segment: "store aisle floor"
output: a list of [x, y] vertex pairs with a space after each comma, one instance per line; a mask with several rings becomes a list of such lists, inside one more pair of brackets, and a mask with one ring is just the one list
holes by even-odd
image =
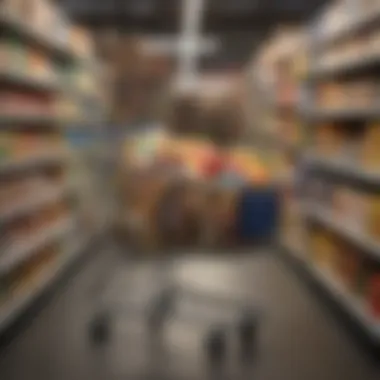
[[[329, 313], [307, 288], [273, 255], [267, 251], [248, 255], [238, 255], [233, 258], [197, 255], [177, 260], [174, 266], [174, 275], [183, 286], [221, 296], [238, 297], [248, 297], [263, 313], [260, 331], [259, 351], [250, 368], [242, 371], [232, 353], [225, 372], [229, 379], [250, 378], [269, 380], [287, 379], [298, 380], [374, 380], [380, 378], [380, 371], [354, 343], [351, 336], [339, 326], [339, 320]], [[106, 251], [93, 257], [90, 262], [52, 301], [38, 316], [26, 331], [16, 338], [0, 358], [0, 376], [2, 380], [28, 380], [137, 379], [157, 378], [166, 379], [207, 379], [209, 375], [199, 348], [203, 326], [199, 324], [173, 319], [167, 329], [165, 352], [161, 350], [155, 352], [155, 361], [147, 354], [149, 345], [144, 341], [141, 326], [120, 315], [114, 322], [114, 335], [110, 344], [103, 349], [92, 347], [87, 338], [87, 324], [96, 309], [96, 295], [100, 295], [100, 289], [96, 288], [103, 271], [118, 267], [119, 275], [125, 266], [119, 264], [123, 259], [111, 252]], [[134, 268], [125, 269], [125, 278], [132, 269], [134, 274], [138, 273], [141, 281], [152, 279], [148, 263], [143, 263]], [[165, 375], [159, 376], [159, 371], [164, 371]]]

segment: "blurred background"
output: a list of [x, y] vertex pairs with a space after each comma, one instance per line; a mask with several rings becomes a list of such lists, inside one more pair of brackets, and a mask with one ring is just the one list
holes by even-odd
[[[0, 14], [0, 377], [5, 380], [21, 380], [27, 377], [52, 379], [197, 378], [323, 379], [379, 379], [377, 364], [380, 342], [380, 123], [379, 103], [380, 46], [380, 0], [0, 0]], [[158, 346], [140, 325], [147, 319], [169, 322]], [[206, 361], [218, 357], [221, 372], [209, 372]], [[231, 327], [249, 338], [232, 339], [229, 332]], [[235, 359], [239, 350], [249, 354], [244, 364]], [[248, 317], [252, 330], [244, 329]]]

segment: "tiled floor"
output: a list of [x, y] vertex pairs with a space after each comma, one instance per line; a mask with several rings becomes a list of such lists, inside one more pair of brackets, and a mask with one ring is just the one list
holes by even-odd
[[[148, 262], [126, 266], [125, 260], [111, 252], [105, 252], [94, 257], [60, 294], [39, 315], [28, 329], [16, 339], [0, 359], [0, 380], [49, 380], [118, 379], [231, 379], [250, 378], [266, 380], [341, 380], [379, 380], [380, 371], [354, 343], [350, 335], [340, 327], [338, 320], [326, 310], [308, 289], [273, 255], [268, 252], [242, 255], [216, 257], [198, 254], [176, 260], [171, 267], [170, 275], [181, 287], [199, 295], [206, 293], [217, 298], [233, 300], [247, 300], [262, 313], [257, 355], [253, 357], [249, 368], [241, 366], [237, 357], [236, 342], [232, 342], [231, 352], [222, 374], [212, 374], [209, 370], [202, 349], [202, 337], [212, 323], [227, 323], [234, 315], [234, 308], [228, 303], [210, 302], [206, 298], [204, 303], [195, 303], [187, 296], [182, 297], [178, 309], [169, 322], [162, 340], [153, 344], [141, 322], [139, 309], [149, 291], [157, 288], [157, 275], [152, 264]], [[112, 338], [109, 344], [102, 348], [94, 348], [87, 338], [87, 324], [100, 304], [116, 311], [112, 323]], [[124, 307], [126, 299], [134, 303], [133, 312], [127, 312]], [[104, 292], [103, 282], [110, 284]]]

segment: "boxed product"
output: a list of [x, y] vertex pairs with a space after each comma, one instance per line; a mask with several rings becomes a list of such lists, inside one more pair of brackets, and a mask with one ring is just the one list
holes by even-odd
[[334, 266], [334, 259], [336, 258], [336, 254], [337, 248], [334, 242], [335, 237], [329, 232], [321, 228], [315, 228], [311, 233], [311, 237], [313, 258], [317, 265], [332, 270]]
[[338, 187], [334, 189], [333, 204], [334, 210], [337, 216], [338, 220], [344, 221], [345, 224], [348, 228], [360, 231], [364, 229], [365, 224], [368, 213], [368, 205], [367, 200], [365, 195], [350, 188], [346, 187]]
[[1, 161], [9, 159], [9, 158], [12, 154], [12, 149], [13, 137], [14, 137], [12, 133], [5, 131], [1, 131], [0, 134], [0, 159]]
[[334, 277], [340, 280], [341, 280], [341, 265], [344, 259], [343, 243], [341, 239], [337, 236], [334, 235], [331, 239], [330, 242], [331, 246], [330, 255], [327, 262], [327, 267], [331, 272]]
[[358, 273], [354, 289], [355, 294], [357, 294], [361, 299], [368, 300], [370, 280], [373, 274], [374, 270], [374, 265], [373, 261], [368, 259], [363, 256], [361, 262]]
[[336, 83], [330, 82], [332, 83], [326, 83], [320, 86], [317, 90], [317, 97], [319, 106], [324, 109], [340, 109], [344, 103], [344, 94], [342, 88], [342, 86]]
[[89, 58], [93, 53], [93, 49], [92, 40], [89, 32], [83, 28], [75, 26], [72, 26], [70, 29], [69, 39], [70, 37], [70, 45], [73, 51], [79, 55], [79, 56]]
[[25, 68], [24, 61], [22, 56], [22, 52], [21, 45], [18, 40], [8, 38], [8, 39], [0, 40], [0, 72], [19, 72]]
[[51, 30], [53, 14], [53, 9], [49, 1], [43, 0], [27, 0], [30, 4], [29, 3], [30, 8], [30, 12], [28, 20], [32, 25], [35, 30], [41, 33], [47, 34]]
[[347, 163], [347, 165], [357, 166], [361, 158], [362, 152], [363, 140], [363, 136], [357, 133], [353, 134], [352, 133], [348, 134], [345, 134], [343, 139], [342, 146], [342, 150], [341, 152], [343, 160]]
[[333, 124], [324, 124], [316, 128], [315, 135], [315, 146], [318, 153], [321, 157], [338, 157], [340, 156], [344, 140], [342, 132], [340, 128]]
[[31, 50], [28, 55], [27, 67], [26, 69], [29, 75], [35, 78], [50, 81], [54, 79], [54, 75], [52, 67], [48, 59], [46, 59], [46, 55], [40, 53], [36, 51]]
[[378, 85], [376, 81], [369, 81], [365, 79], [364, 80], [352, 82], [347, 84], [343, 85], [344, 93], [344, 101], [345, 105], [350, 106], [354, 108], [361, 109], [366, 109], [374, 107], [377, 97], [378, 89]]
[[56, 103], [54, 109], [55, 107], [55, 113], [58, 117], [59, 119], [67, 121], [78, 121], [81, 119], [82, 113], [81, 115], [81, 110], [78, 104], [73, 98], [69, 98], [66, 96], [61, 96]]
[[380, 170], [380, 124], [376, 123], [367, 127], [367, 129], [365, 130], [360, 157], [361, 156], [360, 162], [361, 161], [364, 168], [370, 170]]
[[19, 17], [21, 18], [23, 6], [26, 0], [3, 0], [1, 3], [1, 11], [13, 18], [14, 17]]
[[349, 245], [342, 243], [341, 250], [341, 254], [339, 262], [338, 273], [340, 278], [342, 282], [349, 291], [351, 291], [354, 289], [360, 268], [361, 262], [361, 254], [357, 252], [355, 248]]
[[12, 90], [4, 90], [0, 92], [0, 112], [5, 115], [38, 115], [45, 116], [51, 115], [52, 108], [52, 104], [51, 100], [48, 96], [42, 95], [38, 95], [27, 92], [16, 91]]
[[45, 12], [48, 3], [44, 0], [21, 0], [17, 2], [15, 10], [15, 14], [22, 22], [27, 23], [34, 29], [40, 30], [41, 26], [39, 23], [41, 15]]
[[380, 195], [367, 195], [368, 209], [368, 214], [366, 226], [367, 231], [368, 235], [372, 237], [375, 241], [380, 241]]
[[326, 261], [322, 265], [326, 268], [332, 272], [335, 277], [338, 277], [340, 273], [340, 266], [342, 259], [342, 240], [334, 234], [330, 234], [328, 237], [328, 245], [327, 243], [328, 250], [326, 253]]
[[369, 306], [371, 315], [377, 320], [380, 321], [380, 268], [377, 268], [377, 269], [372, 275], [369, 281]]
[[9, 295], [9, 284], [7, 280], [7, 276], [5, 275], [1, 275], [0, 278], [0, 308], [2, 308], [5, 303], [8, 299]]

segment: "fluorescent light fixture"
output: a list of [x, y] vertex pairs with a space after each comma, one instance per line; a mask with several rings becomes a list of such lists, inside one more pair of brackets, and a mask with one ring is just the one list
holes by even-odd
[[201, 29], [202, 17], [204, 9], [204, 0], [183, 0], [183, 10], [181, 32], [181, 45], [182, 47], [179, 58], [179, 70], [178, 79], [181, 87], [188, 86], [192, 86], [193, 81], [196, 81], [197, 71], [197, 61], [199, 53], [195, 50], [201, 39]]
[[174, 55], [189, 54], [198, 56], [199, 55], [210, 55], [215, 53], [220, 48], [220, 40], [215, 37], [206, 37], [198, 41], [192, 40], [188, 40], [175, 36], [160, 37], [150, 36], [145, 36], [142, 40], [142, 47], [146, 52], [163, 53]]

